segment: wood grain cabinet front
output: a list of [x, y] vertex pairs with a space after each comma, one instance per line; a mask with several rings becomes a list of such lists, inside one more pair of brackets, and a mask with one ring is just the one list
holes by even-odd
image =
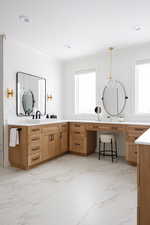
[[149, 128], [145, 126], [140, 125], [142, 126], [128, 126], [127, 129], [127, 137], [126, 154], [126, 159], [130, 164], [137, 165], [137, 151], [138, 147], [135, 143], [135, 140], [141, 135]]
[[71, 152], [83, 155], [87, 155], [86, 146], [86, 125], [81, 123], [70, 123], [70, 136], [69, 140], [70, 140], [69, 148], [70, 152]]
[[138, 148], [138, 225], [149, 225], [150, 223], [150, 196], [149, 192], [150, 188], [150, 172], [149, 174], [150, 166], [150, 146], [148, 145], [139, 145]]
[[[25, 127], [27, 126], [19, 127], [17, 127], [22, 129], [19, 133], [20, 139], [20, 144], [15, 147], [9, 149], [9, 156], [10, 162], [12, 166], [24, 169], [28, 169], [40, 163], [58, 156], [68, 151], [69, 148], [68, 143], [68, 123], [64, 123], [60, 124], [54, 124], [37, 126], [33, 126]], [[11, 129], [12, 125], [8, 128]]]

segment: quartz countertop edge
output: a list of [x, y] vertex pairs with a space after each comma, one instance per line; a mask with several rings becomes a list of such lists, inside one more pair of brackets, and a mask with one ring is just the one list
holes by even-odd
[[149, 129], [143, 133], [140, 137], [135, 140], [135, 144], [144, 145], [150, 145], [150, 129]]
[[84, 123], [91, 123], [104, 124], [108, 124], [125, 125], [137, 125], [150, 126], [150, 123], [146, 122], [136, 122], [126, 121], [122, 122], [116, 121], [105, 121], [101, 120], [103, 121], [93, 120], [78, 120], [80, 119], [72, 120], [59, 120], [55, 119], [57, 120], [38, 121], [40, 122], [35, 123], [34, 119], [32, 124], [32, 120], [26, 121], [22, 121], [8, 122], [8, 125], [11, 126], [34, 126], [45, 125], [59, 123], [73, 122]]

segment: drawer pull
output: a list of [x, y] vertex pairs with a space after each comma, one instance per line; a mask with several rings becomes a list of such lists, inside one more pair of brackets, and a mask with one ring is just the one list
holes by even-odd
[[41, 156], [36, 156], [38, 157], [32, 158], [32, 161], [35, 161], [39, 159], [40, 157]]
[[32, 151], [35, 151], [40, 150], [40, 146], [34, 148], [32, 148]]
[[80, 134], [80, 132], [73, 132], [76, 134]]
[[32, 141], [36, 141], [41, 139], [38, 137], [34, 137], [36, 138], [32, 138]]
[[52, 135], [49, 135], [49, 141], [52, 141]]
[[75, 146], [80, 146], [80, 144], [78, 143], [74, 143]]
[[54, 139], [54, 135], [49, 135], [49, 141], [53, 141]]

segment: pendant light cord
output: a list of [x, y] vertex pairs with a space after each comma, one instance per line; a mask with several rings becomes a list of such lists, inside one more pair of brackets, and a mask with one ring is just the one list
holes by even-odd
[[109, 48], [110, 54], [110, 69], [109, 76], [109, 80], [112, 80], [112, 52], [113, 48], [111, 47]]

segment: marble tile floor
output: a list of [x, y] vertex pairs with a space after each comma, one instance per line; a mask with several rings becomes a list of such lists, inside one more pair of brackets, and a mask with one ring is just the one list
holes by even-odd
[[48, 162], [28, 171], [11, 168], [0, 169], [0, 225], [136, 225], [136, 209], [137, 201], [136, 178], [136, 168], [128, 165], [122, 160], [120, 160], [116, 163], [112, 163], [109, 159], [98, 161], [96, 153], [88, 157], [83, 157], [72, 155], [65, 155], [57, 159]]

